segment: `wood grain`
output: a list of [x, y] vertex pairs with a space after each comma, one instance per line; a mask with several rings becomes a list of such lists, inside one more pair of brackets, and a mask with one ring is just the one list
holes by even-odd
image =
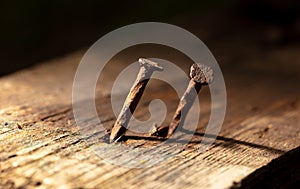
[[[244, 178], [254, 171], [290, 150], [300, 145], [300, 122], [299, 75], [300, 67], [296, 64], [292, 64], [292, 69], [281, 69], [278, 65], [290, 61], [290, 57], [296, 57], [299, 63], [298, 46], [291, 49], [284, 49], [242, 59], [244, 63], [233, 68], [226, 64], [236, 57], [219, 54], [224, 60], [221, 65], [227, 86], [228, 102], [226, 118], [222, 129], [213, 145], [203, 153], [199, 153], [200, 143], [203, 138], [203, 127], [208, 121], [210, 109], [209, 90], [205, 90], [200, 93], [201, 109], [201, 117], [197, 132], [185, 149], [175, 142], [163, 148], [148, 149], [162, 142], [146, 139], [130, 138], [122, 144], [132, 151], [131, 156], [117, 147], [119, 145], [110, 145], [97, 140], [85, 141], [90, 137], [97, 137], [97, 133], [92, 133], [88, 136], [82, 136], [73, 118], [71, 99], [72, 84], [76, 68], [83, 55], [83, 51], [73, 53], [64, 57], [50, 61], [38, 66], [1, 78], [0, 83], [1, 94], [0, 99], [0, 138], [1, 142], [0, 151], [0, 188], [142, 188], [227, 188]], [[154, 98], [162, 98], [168, 106], [167, 123], [175, 110], [178, 99], [172, 88], [156, 81], [151, 81], [148, 85], [142, 100], [137, 109], [135, 116], [145, 120], [149, 115], [147, 102]], [[157, 158], [159, 164], [146, 168], [129, 168], [112, 164], [95, 154], [95, 150], [101, 151], [105, 156], [123, 162], [134, 161], [134, 150], [147, 149], [142, 157]], [[106, 120], [103, 125], [108, 128], [114, 123], [115, 119], [110, 106], [108, 96], [112, 81], [107, 79], [108, 88], [97, 89], [97, 97], [96, 101], [99, 118]], [[121, 70], [127, 60], [119, 57], [112, 60], [113, 64], [110, 69]], [[103, 78], [114, 78], [113, 72], [105, 71]], [[169, 159], [159, 159], [160, 156], [172, 154], [176, 154]], [[179, 62], [184, 58], [175, 56]], [[259, 64], [267, 60], [271, 63]], [[87, 124], [87, 129], [95, 126]]]

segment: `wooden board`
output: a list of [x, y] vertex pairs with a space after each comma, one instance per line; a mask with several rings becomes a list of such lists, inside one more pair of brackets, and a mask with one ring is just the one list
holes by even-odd
[[[75, 122], [72, 112], [72, 84], [76, 68], [84, 52], [80, 51], [13, 74], [0, 79], [0, 138], [1, 142], [0, 151], [0, 188], [17, 188], [21, 187], [32, 188], [170, 188], [226, 188], [231, 186], [259, 168], [267, 164], [272, 160], [299, 146], [300, 142], [300, 116], [299, 63], [299, 46], [260, 53], [256, 53], [255, 57], [247, 55], [247, 51], [237, 53], [245, 56], [241, 58], [225, 52], [217, 52], [217, 58], [221, 63], [227, 87], [228, 103], [226, 116], [224, 124], [214, 144], [204, 153], [199, 153], [199, 143], [203, 136], [201, 128], [188, 146], [174, 156], [148, 168], [128, 168], [111, 164], [95, 154], [93, 149], [103, 147], [103, 142], [86, 143]], [[154, 81], [149, 84], [149, 91], [145, 91], [144, 102], [152, 98], [170, 95], [164, 99], [170, 107], [169, 117], [176, 106], [178, 99], [171, 88]], [[110, 127], [115, 119], [109, 106], [108, 92], [102, 88], [96, 91], [97, 97], [96, 102], [99, 116], [106, 120], [104, 126]], [[209, 93], [206, 88], [199, 94], [203, 116], [200, 120], [199, 126], [206, 124], [209, 116]], [[133, 138], [123, 143], [131, 149], [147, 148], [155, 145], [160, 142]], [[155, 157], [172, 152], [178, 146], [171, 144], [164, 149], [150, 150], [143, 155], [149, 157]], [[112, 60], [112, 67], [107, 69], [121, 70], [129, 59], [118, 57]], [[107, 149], [109, 158], [128, 158], [125, 152], [116, 148], [114, 151]], [[141, 103], [137, 110], [137, 117], [145, 119], [149, 116], [146, 103]], [[185, 60], [184, 56], [179, 55], [174, 57], [172, 54], [166, 57], [177, 61]], [[145, 52], [138, 51], [135, 56], [151, 56]], [[250, 54], [261, 51], [254, 46]], [[188, 71], [188, 67], [180, 66]], [[111, 71], [104, 72], [109, 75]], [[137, 58], [132, 56], [130, 60]]]

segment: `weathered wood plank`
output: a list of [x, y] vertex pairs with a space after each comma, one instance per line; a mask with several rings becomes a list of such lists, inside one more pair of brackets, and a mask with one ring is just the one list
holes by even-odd
[[[206, 124], [210, 106], [208, 89], [201, 92], [201, 109], [203, 117], [200, 121], [198, 131], [188, 146], [173, 157], [162, 161], [157, 165], [147, 168], [128, 168], [111, 164], [102, 159], [95, 154], [93, 149], [99, 149], [114, 159], [130, 161], [123, 151], [118, 150], [118, 145], [109, 145], [102, 142], [86, 143], [84, 138], [80, 133], [73, 118], [71, 102], [71, 88], [76, 67], [83, 53], [79, 52], [17, 73], [0, 79], [0, 89], [2, 93], [0, 97], [0, 138], [1, 142], [0, 151], [0, 185], [6, 188], [14, 188], [26, 186], [28, 188], [38, 187], [43, 188], [55, 187], [60, 188], [141, 188], [168, 188], [195, 188], [204, 187], [221, 188], [230, 186], [264, 165], [288, 151], [299, 146], [300, 142], [299, 112], [300, 108], [299, 91], [298, 86], [300, 79], [295, 70], [300, 71], [299, 67], [295, 66], [291, 72], [287, 69], [283, 70], [273, 65], [281, 65], [280, 60], [272, 58], [279, 53], [283, 53], [283, 57], [295, 57], [296, 49], [287, 49], [282, 52], [276, 52], [263, 55], [266, 59], [272, 60], [272, 64], [259, 64], [259, 57], [246, 60], [251, 62], [238, 66], [242, 73], [232, 69], [224, 64], [224, 72], [228, 93], [228, 106], [227, 115], [222, 129], [213, 146], [204, 153], [199, 153], [199, 143], [203, 137], [203, 130], [201, 126]], [[143, 98], [144, 102], [163, 96], [171, 110], [175, 109], [178, 99], [176, 95], [170, 98], [166, 94], [174, 94], [171, 88], [156, 82], [151, 82]], [[115, 119], [109, 106], [109, 87], [112, 83], [108, 79], [108, 90], [97, 90], [97, 101], [99, 116], [106, 120], [104, 127], [110, 127]], [[160, 141], [150, 141], [146, 139], [137, 140], [133, 138], [123, 143], [131, 149], [134, 157], [134, 150], [146, 149], [160, 143]], [[161, 155], [166, 155], [174, 153], [179, 145], [175, 143], [163, 148], [159, 148], [145, 152], [144, 157], [157, 158]], [[141, 103], [137, 110], [136, 116], [144, 119], [148, 116], [147, 103]], [[114, 63], [110, 69], [121, 69], [124, 65], [120, 58], [112, 60]], [[180, 62], [183, 57], [174, 57]], [[168, 116], [172, 116], [173, 111], [169, 111]], [[117, 150], [104, 151], [109, 148]], [[280, 71], [281, 77], [276, 76]], [[88, 127], [93, 129], [93, 124]], [[155, 87], [156, 91], [151, 93]]]

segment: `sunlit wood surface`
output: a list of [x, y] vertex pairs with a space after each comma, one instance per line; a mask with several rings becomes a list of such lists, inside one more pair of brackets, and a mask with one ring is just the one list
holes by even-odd
[[[246, 48], [239, 48], [229, 43], [222, 43], [217, 49], [214, 53], [223, 71], [227, 89], [228, 99], [227, 111], [224, 124], [214, 144], [204, 153], [199, 153], [199, 142], [202, 138], [201, 129], [188, 146], [173, 157], [148, 168], [128, 168], [111, 164], [102, 159], [94, 153], [92, 149], [103, 146], [102, 142], [87, 144], [77, 128], [72, 112], [72, 87], [74, 75], [77, 66], [85, 52], [80, 51], [44, 63], [38, 66], [26, 69], [4, 77], [0, 78], [0, 142], [0, 188], [34, 187], [45, 188], [196, 188], [222, 188], [231, 186], [259, 168], [267, 164], [272, 160], [299, 146], [300, 142], [300, 92], [299, 88], [300, 78], [300, 47], [294, 46], [276, 48], [266, 51], [254, 45]], [[149, 90], [145, 92], [144, 100], [165, 96], [170, 93], [171, 98], [165, 98], [171, 109], [176, 108], [178, 97], [173, 95], [172, 88], [162, 87], [161, 83], [151, 82], [149, 86]], [[110, 102], [107, 98], [108, 92], [104, 90], [98, 90], [96, 103], [99, 114], [107, 118], [104, 126], [109, 127], [114, 123], [115, 119], [109, 107]], [[203, 107], [199, 126], [206, 124], [209, 114], [209, 93], [206, 88], [199, 95]], [[150, 147], [160, 142], [133, 138], [122, 143], [134, 149]], [[144, 155], [149, 157], [170, 152], [176, 148], [175, 144], [169, 146], [162, 151], [151, 150]], [[141, 104], [137, 110], [137, 116], [148, 116], [147, 104]], [[122, 68], [122, 59], [116, 59], [111, 69]], [[111, 158], [122, 157], [122, 153], [116, 149], [115, 153], [110, 153]], [[172, 115], [173, 111], [167, 114]]]

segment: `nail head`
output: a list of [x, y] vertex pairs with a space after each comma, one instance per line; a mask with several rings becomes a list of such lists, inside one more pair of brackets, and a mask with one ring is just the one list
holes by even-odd
[[139, 58], [138, 61], [140, 64], [140, 65], [144, 66], [148, 66], [146, 67], [150, 68], [160, 71], [164, 70], [163, 69], [163, 67], [162, 67], [157, 63], [148, 59], [144, 58]]
[[196, 63], [192, 65], [190, 69], [190, 75], [191, 79], [192, 79], [197, 82], [204, 84], [210, 84], [213, 80], [213, 70], [209, 67], [202, 64]]

